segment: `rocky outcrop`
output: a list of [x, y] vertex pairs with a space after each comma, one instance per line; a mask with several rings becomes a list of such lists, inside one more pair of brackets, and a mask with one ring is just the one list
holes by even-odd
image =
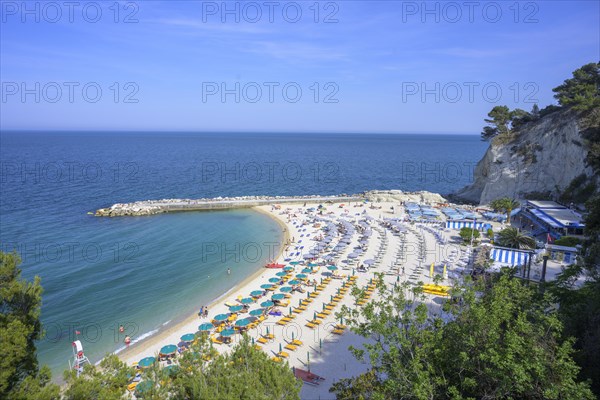
[[584, 174], [591, 180], [596, 180], [592, 168], [586, 165], [585, 160], [588, 152], [577, 115], [567, 110], [562, 110], [547, 115], [522, 127], [510, 138], [495, 138], [474, 171], [473, 183], [457, 192], [451, 197], [474, 203], [485, 204], [494, 199], [506, 196], [521, 199], [532, 195], [544, 193], [551, 196], [556, 196], [567, 187], [577, 177]]
[[385, 191], [380, 190], [376, 191], [367, 191], [364, 195], [368, 200], [372, 201], [395, 202], [393, 201], [416, 202], [426, 204], [447, 203], [447, 200], [439, 194], [425, 191], [413, 192], [404, 192], [400, 190], [389, 190]]

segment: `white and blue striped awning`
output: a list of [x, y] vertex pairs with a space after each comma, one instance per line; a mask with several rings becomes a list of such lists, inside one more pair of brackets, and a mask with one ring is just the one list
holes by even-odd
[[[471, 228], [473, 227], [473, 221], [465, 221], [461, 220], [455, 221], [457, 220], [453, 220], [451, 221], [446, 221], [446, 228], [456, 229], [460, 229], [464, 227]], [[476, 222], [475, 225], [475, 229], [479, 230], [483, 230], [483, 229], [490, 224], [483, 222]]]
[[518, 265], [527, 265], [529, 261], [531, 254], [530, 252], [522, 251], [513, 249], [499, 248], [494, 247], [491, 252], [491, 258], [496, 262], [513, 266]]

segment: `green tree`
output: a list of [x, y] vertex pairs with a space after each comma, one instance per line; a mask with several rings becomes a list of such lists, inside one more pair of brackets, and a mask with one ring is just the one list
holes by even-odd
[[549, 301], [506, 272], [495, 277], [491, 285], [475, 284], [467, 280], [467, 284], [453, 289], [453, 298], [462, 300], [445, 302], [442, 314], [429, 313], [421, 290], [405, 284], [390, 287], [379, 281], [378, 289], [381, 297], [359, 310], [342, 309], [353, 331], [369, 339], [362, 349], [351, 348], [355, 355], [370, 362], [370, 370], [365, 374], [335, 383], [331, 389], [340, 399], [401, 399], [472, 399], [476, 398], [565, 399], [594, 399], [587, 383], [576, 381], [578, 369], [571, 356], [573, 352], [570, 341], [561, 340], [561, 325], [555, 313], [547, 311]]
[[600, 106], [600, 65], [597, 63], [589, 63], [574, 71], [572, 78], [565, 80], [563, 84], [553, 89], [555, 93], [554, 96], [562, 106], [571, 107], [576, 110], [581, 111], [588, 111]]
[[511, 114], [509, 108], [506, 106], [495, 106], [488, 114], [488, 118], [483, 120], [489, 125], [483, 128], [483, 132], [481, 134], [483, 140], [488, 140], [497, 135], [505, 134], [509, 133], [509, 124], [511, 120]]
[[37, 364], [35, 341], [42, 338], [42, 326], [40, 320], [40, 313], [42, 289], [39, 277], [35, 277], [33, 282], [27, 282], [21, 278], [21, 271], [18, 267], [21, 258], [15, 253], [8, 253], [0, 252], [0, 347], [2, 354], [0, 361], [0, 398], [11, 399], [45, 399], [58, 398], [59, 387], [50, 383], [50, 370], [46, 367], [39, 369]]
[[519, 207], [519, 202], [513, 199], [506, 197], [502, 198], [496, 199], [490, 202], [490, 206], [494, 211], [501, 212], [505, 213], [507, 217], [507, 223], [510, 224], [511, 218], [511, 214], [513, 210]]
[[498, 240], [497, 242], [500, 246], [517, 249], [534, 249], [536, 246], [536, 242], [534, 238], [514, 227], [507, 227], [498, 233]]
[[462, 239], [464, 243], [470, 243], [472, 238], [474, 242], [475, 241], [480, 237], [480, 232], [476, 229], [471, 228], [467, 227], [462, 227], [459, 232], [459, 235]]
[[64, 400], [117, 400], [122, 399], [129, 380], [134, 374], [133, 368], [129, 367], [115, 355], [111, 354], [104, 358], [100, 363], [99, 367], [92, 365], [86, 365], [83, 371], [78, 378], [75, 371], [65, 371], [65, 380], [68, 385], [63, 397]]

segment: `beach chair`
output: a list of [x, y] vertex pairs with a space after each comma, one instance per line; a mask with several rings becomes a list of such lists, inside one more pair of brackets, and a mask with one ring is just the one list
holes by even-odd
[[337, 328], [333, 330], [332, 333], [337, 335], [341, 335], [346, 331], [343, 329], [337, 329]]
[[287, 344], [284, 348], [287, 350], [293, 351], [297, 350], [298, 346], [295, 345], [290, 343], [291, 344]]
[[297, 368], [293, 368], [293, 370], [294, 376], [298, 379], [302, 380], [306, 384], [314, 386], [319, 385], [320, 382], [325, 380], [325, 378], [319, 376], [313, 373]]
[[261, 338], [257, 339], [257, 342], [261, 344], [267, 344], [269, 340], [264, 337], [259, 337]]
[[312, 322], [307, 322], [309, 323], [305, 324], [305, 326], [311, 328], [309, 329], [314, 329], [317, 325]]
[[275, 356], [271, 358], [273, 361], [279, 363], [283, 361], [283, 359], [279, 357]]
[[277, 352], [277, 357], [283, 358], [287, 358], [289, 357], [289, 353], [285, 352], [286, 351], [282, 351], [278, 353]]
[[326, 318], [328, 316], [322, 312], [321, 313], [317, 313], [317, 317], [318, 317], [322, 319]]
[[321, 313], [318, 313], [323, 315], [326, 316], [327, 316], [331, 314], [331, 310], [330, 310], [324, 309], [326, 310], [321, 311]]
[[290, 342], [290, 343], [296, 346], [302, 346], [303, 344], [303, 342], [297, 339], [295, 339]]

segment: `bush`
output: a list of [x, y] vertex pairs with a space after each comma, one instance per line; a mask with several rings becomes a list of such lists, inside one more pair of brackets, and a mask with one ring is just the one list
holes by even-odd
[[554, 242], [554, 244], [562, 246], [573, 247], [574, 247], [582, 242], [579, 238], [571, 236], [564, 236]]

